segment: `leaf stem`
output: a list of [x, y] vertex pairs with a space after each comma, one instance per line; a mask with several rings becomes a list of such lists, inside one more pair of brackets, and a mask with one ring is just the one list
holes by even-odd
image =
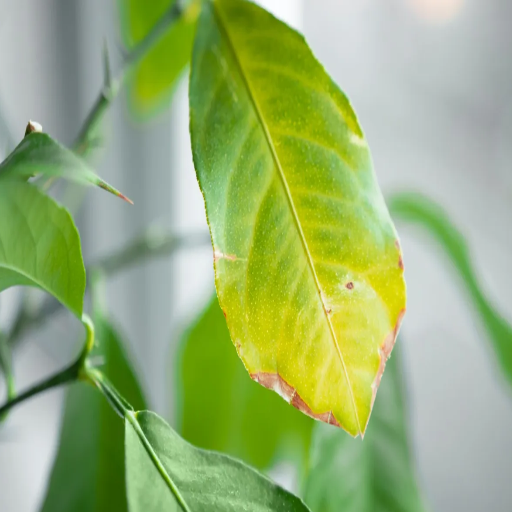
[[141, 427], [137, 419], [138, 414], [133, 407], [118, 391], [101, 371], [86, 365], [85, 370], [85, 379], [95, 386], [104, 396], [115, 412], [122, 418], [130, 423], [155, 466], [175, 497], [178, 503], [184, 512], [190, 512], [189, 508], [178, 489], [168, 474]]
[[86, 366], [84, 376], [84, 380], [86, 380], [96, 387], [105, 397], [113, 409], [121, 418], [125, 418], [127, 414], [134, 411], [134, 410], [130, 403], [122, 396], [101, 371], [90, 366]]

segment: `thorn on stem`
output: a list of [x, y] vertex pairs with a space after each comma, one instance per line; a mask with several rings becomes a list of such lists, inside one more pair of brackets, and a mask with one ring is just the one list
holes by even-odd
[[30, 120], [27, 125], [25, 133], [25, 137], [26, 136], [32, 133], [42, 133], [43, 131], [42, 125], [34, 121]]

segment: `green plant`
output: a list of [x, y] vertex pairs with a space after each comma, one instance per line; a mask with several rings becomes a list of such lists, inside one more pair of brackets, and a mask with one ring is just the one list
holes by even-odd
[[[398, 238], [374, 174], [368, 145], [349, 101], [312, 54], [301, 35], [247, 0], [215, 0], [147, 3], [136, 0], [120, 1], [127, 55], [120, 78], [113, 80], [105, 51], [105, 83], [72, 149], [65, 148], [30, 122], [26, 136], [0, 166], [0, 291], [19, 284], [42, 289], [73, 313], [84, 324], [85, 340], [81, 352], [68, 367], [19, 395], [12, 374], [11, 350], [27, 329], [52, 315], [58, 302], [44, 301], [35, 312], [23, 304], [9, 333], [0, 333], [0, 360], [9, 394], [0, 414], [4, 419], [12, 407], [52, 387], [70, 383], [59, 446], [42, 511], [222, 511], [259, 510], [294, 511], [426, 511], [409, 449], [400, 356], [392, 357], [384, 374], [405, 310], [404, 268]], [[102, 280], [140, 259], [209, 240], [205, 235], [178, 237], [149, 230], [120, 252], [87, 268], [93, 306], [92, 319], [83, 311], [86, 277], [78, 231], [69, 212], [46, 192], [56, 178], [97, 186], [130, 201], [94, 173], [84, 158], [96, 147], [103, 116], [121, 86], [128, 84], [130, 105], [143, 120], [171, 97], [176, 81], [190, 61], [190, 125], [195, 166], [208, 215], [218, 294], [184, 337], [178, 363], [179, 435], [161, 418], [149, 410], [121, 340], [102, 307]], [[509, 381], [512, 377], [511, 327], [493, 308], [478, 284], [463, 238], [439, 207], [424, 197], [403, 193], [387, 201], [395, 218], [422, 224], [440, 241], [461, 275]], [[296, 463], [303, 501], [245, 464], [264, 471], [283, 458]]]

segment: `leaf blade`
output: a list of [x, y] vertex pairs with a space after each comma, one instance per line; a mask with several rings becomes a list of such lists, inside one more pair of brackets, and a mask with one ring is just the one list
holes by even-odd
[[[126, 419], [126, 459], [129, 512], [159, 512], [163, 510], [207, 510], [213, 512], [234, 512], [254, 510], [269, 511], [278, 510], [284, 512], [305, 512], [309, 509], [297, 498], [242, 463], [224, 455], [195, 448], [182, 439], [157, 414], [147, 411], [139, 411], [132, 416], [155, 453], [161, 467], [159, 472], [150, 458], [130, 420]], [[162, 477], [162, 470], [183, 498], [184, 506], [180, 505], [176, 497]]]
[[130, 203], [133, 202], [94, 173], [85, 161], [53, 139], [47, 133], [34, 132], [27, 135], [14, 150], [0, 165], [0, 180], [26, 179], [39, 174], [53, 178], [64, 178], [82, 185], [92, 185], [97, 186]]
[[[406, 303], [398, 239], [375, 179], [367, 144], [347, 99], [321, 67], [299, 34], [251, 3], [240, 0], [220, 0], [204, 3], [194, 49], [190, 86], [191, 133], [196, 172], [204, 196], [213, 244], [217, 291], [234, 343], [252, 378], [273, 389], [298, 408], [317, 419], [341, 425], [353, 435], [364, 432], [380, 374], [381, 362], [390, 353]], [[346, 318], [353, 319], [354, 326], [348, 326]], [[313, 385], [311, 374], [320, 384]]]
[[52, 199], [45, 195], [29, 184], [22, 182], [5, 182], [0, 183], [0, 268], [0, 292], [14, 285], [36, 286], [51, 294], [79, 318], [82, 316], [83, 300], [85, 289], [85, 271], [82, 258], [79, 234], [69, 213]]

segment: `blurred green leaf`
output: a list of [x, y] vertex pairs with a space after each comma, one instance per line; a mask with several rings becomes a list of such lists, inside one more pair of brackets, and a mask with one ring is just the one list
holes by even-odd
[[421, 495], [415, 473], [408, 437], [401, 355], [399, 348], [395, 348], [388, 364], [374, 408], [371, 422], [363, 441], [355, 440], [339, 430], [327, 425], [318, 424], [314, 430], [311, 454], [310, 469], [305, 488], [305, 500], [314, 512], [424, 512], [426, 508]]
[[390, 197], [388, 202], [390, 210], [395, 219], [413, 223], [426, 229], [436, 240], [452, 262], [454, 270], [458, 273], [471, 301], [479, 315], [496, 353], [503, 371], [510, 384], [512, 384], [512, 325], [504, 319], [486, 296], [477, 278], [478, 273], [472, 265], [470, 251], [464, 236], [460, 231], [451, 221], [440, 205], [418, 193], [400, 193]]
[[[195, 31], [196, 22], [200, 7], [200, 0], [192, 0], [188, 5], [178, 21], [173, 24], [159, 41], [149, 50], [147, 54], [135, 68], [129, 79], [128, 92], [131, 107], [135, 114], [142, 118], [146, 118], [166, 107], [172, 96], [178, 79], [189, 64]], [[147, 36], [155, 25], [176, 2], [176, 0], [153, 0], [149, 3], [145, 0], [117, 0], [120, 8], [122, 34], [127, 49], [131, 50]]]
[[[122, 419], [117, 416], [103, 396], [89, 384], [77, 383], [71, 386], [67, 395], [58, 451], [53, 467], [45, 500], [42, 508], [42, 512], [127, 512], [124, 458], [124, 428]], [[104, 359], [105, 363], [102, 369], [136, 407], [145, 408], [144, 399], [140, 388], [117, 333], [107, 321], [97, 318], [95, 323], [96, 335], [99, 345], [90, 356]]]
[[85, 271], [82, 258], [79, 234], [69, 213], [52, 199], [41, 192], [35, 187], [25, 182], [15, 181], [2, 181], [0, 185], [0, 292], [14, 285], [26, 285], [38, 287], [51, 294], [80, 319], [82, 315], [83, 301], [85, 289]]
[[355, 436], [365, 431], [383, 365], [392, 348], [405, 307], [406, 298], [400, 249], [397, 235], [375, 178], [369, 148], [350, 103], [313, 55], [302, 36], [253, 3], [242, 0], [217, 0], [204, 3], [195, 42], [190, 82], [190, 122], [195, 168], [204, 197], [213, 242], [217, 292], [234, 344], [252, 379], [275, 391], [304, 413], [326, 422], [339, 425]]
[[[126, 421], [126, 460], [128, 500], [130, 512], [146, 512], [179, 511], [236, 512], [253, 511], [306, 512], [308, 509], [299, 498], [295, 497], [243, 463], [224, 455], [195, 448], [184, 440], [166, 424], [164, 420], [152, 412], [144, 411], [130, 414]], [[208, 429], [208, 422], [203, 420], [203, 427]]]
[[[290, 406], [277, 395], [261, 387], [250, 379], [231, 342], [225, 320], [215, 295], [209, 305], [183, 339], [178, 364], [180, 399], [178, 415], [181, 435], [191, 443], [200, 447], [227, 453], [261, 469], [266, 469], [279, 458], [285, 458], [300, 463], [304, 461], [309, 449], [313, 421]], [[205, 417], [209, 425], [205, 429]]]
[[83, 185], [95, 185], [129, 202], [132, 202], [118, 191], [95, 174], [84, 160], [60, 144], [45, 133], [34, 132], [26, 136], [15, 149], [0, 165], [0, 181], [19, 178], [27, 179], [33, 176], [41, 175], [52, 178], [64, 178]]

